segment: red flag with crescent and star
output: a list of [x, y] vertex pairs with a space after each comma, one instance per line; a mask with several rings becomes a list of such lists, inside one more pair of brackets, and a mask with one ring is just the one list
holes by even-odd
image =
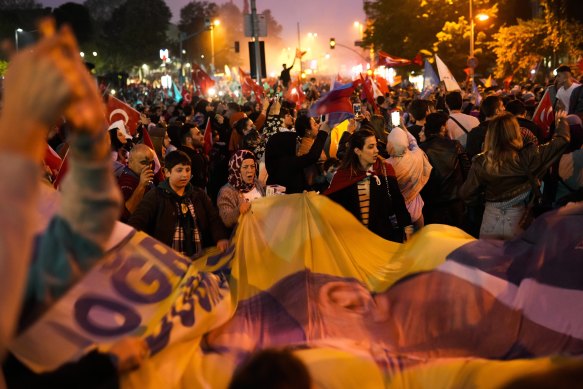
[[138, 126], [140, 122], [140, 113], [129, 105], [122, 101], [111, 95], [107, 95], [106, 99], [107, 117], [108, 123], [109, 125], [119, 120], [123, 120], [126, 127], [132, 136], [136, 134]]
[[252, 79], [250, 75], [244, 71], [239, 67], [240, 81], [243, 95], [247, 97], [250, 96], [252, 91], [253, 91], [258, 98], [264, 95], [264, 91], [262, 87], [258, 85], [254, 79]]
[[533, 122], [537, 124], [541, 128], [542, 132], [543, 139], [547, 139], [550, 132], [550, 129], [555, 117], [551, 100], [548, 87], [533, 115]]
[[206, 96], [208, 92], [208, 89], [214, 86], [216, 82], [197, 64], [195, 63], [191, 66], [193, 67], [192, 74], [192, 78], [193, 82], [196, 87], [199, 96]]

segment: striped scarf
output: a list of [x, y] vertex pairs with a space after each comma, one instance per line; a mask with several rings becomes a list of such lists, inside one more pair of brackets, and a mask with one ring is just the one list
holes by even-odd
[[202, 248], [202, 244], [196, 216], [193, 204], [188, 196], [182, 198], [176, 202], [177, 210], [177, 218], [174, 235], [172, 243], [172, 248], [184, 255], [191, 257], [201, 252]]

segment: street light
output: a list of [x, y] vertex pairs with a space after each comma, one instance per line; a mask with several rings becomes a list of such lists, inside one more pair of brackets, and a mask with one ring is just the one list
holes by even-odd
[[215, 61], [214, 42], [214, 31], [215, 27], [220, 25], [220, 21], [216, 18], [210, 25], [210, 29], [211, 49], [211, 68], [214, 74], [215, 65]]
[[[470, 30], [470, 48], [468, 61], [468, 65], [470, 69], [470, 77], [473, 81], [474, 74], [474, 70], [477, 65], [477, 61], [474, 56], [475, 52], [474, 42], [475, 38], [475, 25], [473, 13], [473, 0], [469, 0], [469, 8]], [[482, 13], [475, 16], [480, 21], [485, 21], [489, 19], [489, 15]]]
[[15, 48], [17, 53], [19, 49], [18, 34], [24, 31], [22, 30], [24, 29], [19, 28], [18, 27], [15, 31]]
[[359, 29], [359, 39], [362, 40], [363, 38], [363, 31], [364, 25], [361, 23], [357, 21], [354, 22], [354, 27]]

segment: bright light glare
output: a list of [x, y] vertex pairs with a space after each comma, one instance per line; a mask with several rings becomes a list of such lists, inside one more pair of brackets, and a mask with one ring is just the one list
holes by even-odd
[[85, 53], [84, 52], [80, 52], [80, 56], [83, 58], [85, 55]]
[[213, 21], [213, 23], [215, 26], [219, 26], [220, 24], [220, 20], [217, 19]]
[[15, 30], [20, 33], [23, 32], [23, 29], [19, 28]]
[[485, 21], [489, 19], [489, 15], [482, 13], [481, 13], [476, 16], [476, 18], [480, 21]]
[[536, 71], [537, 70], [533, 69], [529, 72], [534, 75], [536, 72]]
[[215, 96], [217, 92], [215, 88], [210, 88], [209, 87], [208, 92], [209, 97], [211, 97]]
[[93, 51], [92, 54], [95, 58], [97, 56], [97, 52]]
[[113, 89], [109, 92], [113, 95], [117, 94], [115, 93], [117, 92]]

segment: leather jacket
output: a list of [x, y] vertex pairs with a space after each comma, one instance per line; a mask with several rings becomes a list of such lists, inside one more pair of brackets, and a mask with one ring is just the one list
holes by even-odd
[[520, 158], [502, 165], [499, 171], [495, 172], [490, 168], [486, 167], [486, 160], [484, 152], [473, 157], [471, 168], [467, 179], [460, 189], [459, 196], [468, 203], [475, 203], [480, 194], [484, 193], [485, 202], [500, 202], [509, 200], [525, 192], [529, 191], [532, 187], [525, 169], [530, 171], [533, 177], [540, 179], [567, 147], [570, 139], [569, 129], [559, 126], [557, 133], [548, 143], [538, 146], [532, 145], [525, 147], [519, 151]]
[[458, 191], [465, 179], [470, 168], [470, 162], [459, 141], [450, 139], [439, 135], [434, 135], [429, 137], [426, 141], [420, 144], [420, 148], [426, 153], [430, 163], [433, 167], [429, 180], [422, 190], [421, 193], [424, 202], [429, 205], [436, 204], [441, 204], [456, 200], [459, 200]]

